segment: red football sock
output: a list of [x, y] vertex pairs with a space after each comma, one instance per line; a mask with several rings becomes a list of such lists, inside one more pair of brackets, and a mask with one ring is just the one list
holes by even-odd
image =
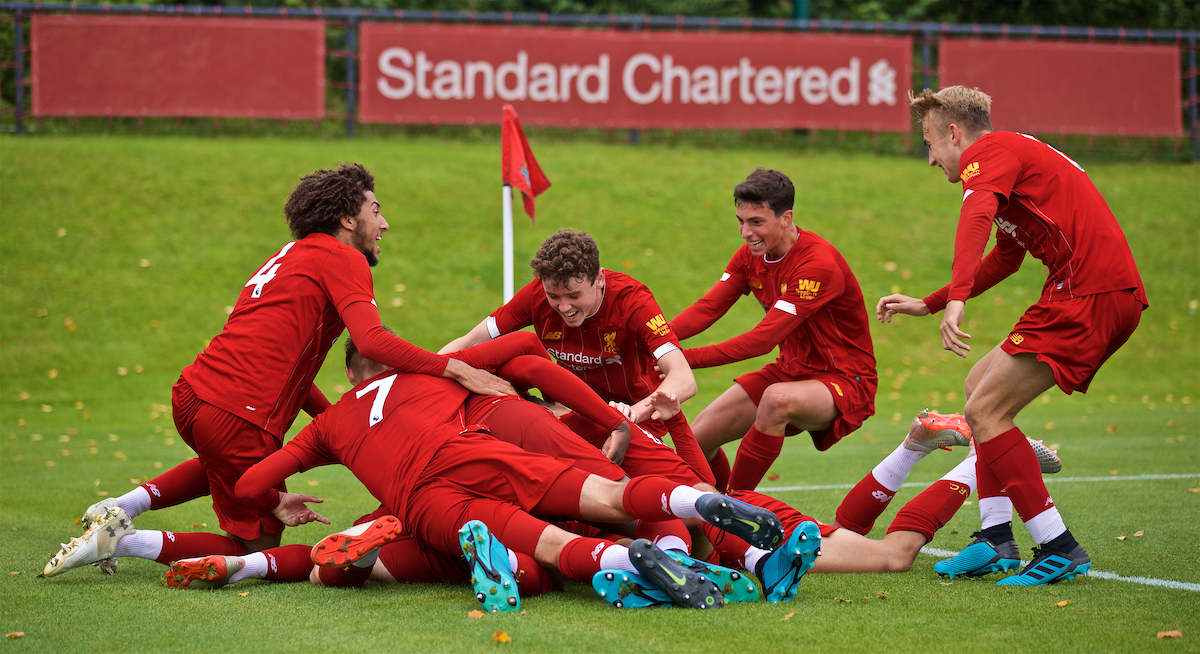
[[249, 553], [239, 542], [228, 536], [204, 532], [196, 532], [180, 533], [163, 531], [163, 545], [160, 555], [154, 560], [161, 564], [166, 564], [183, 559], [212, 555], [222, 555], [241, 556]]
[[983, 458], [977, 455], [976, 460], [976, 468], [977, 484], [976, 491], [978, 499], [982, 499], [1000, 496], [1003, 492], [1004, 488]]
[[285, 582], [307, 581], [313, 566], [311, 555], [312, 546], [300, 544], [296, 544], [267, 549], [261, 552], [267, 557], [267, 572], [264, 578], [269, 580]]
[[686, 417], [681, 411], [669, 420], [665, 421], [672, 439], [677, 454], [705, 483], [714, 484], [715, 480], [710, 467], [687, 421]]
[[513, 383], [540, 389], [547, 399], [567, 405], [574, 411], [611, 432], [626, 420], [621, 412], [605, 403], [587, 384], [573, 374], [546, 358], [528, 355], [523, 355], [505, 363], [498, 370], [499, 374]]
[[715, 478], [714, 484], [719, 492], [727, 492], [729, 489], [729, 482], [731, 471], [730, 464], [726, 454], [721, 447], [718, 447], [714, 455], [708, 462]]
[[632, 479], [627, 485], [623, 493], [622, 502], [625, 511], [632, 516], [641, 520], [654, 521], [670, 520], [676, 517], [669, 510], [668, 504], [671, 492], [680, 485], [663, 477], [648, 475]]
[[570, 541], [564, 546], [559, 556], [559, 569], [565, 578], [583, 583], [590, 584], [593, 575], [601, 569], [600, 561], [603, 551], [615, 545], [614, 543], [598, 539], [582, 537]]
[[323, 585], [330, 587], [358, 587], [363, 585], [370, 576], [372, 568], [349, 565], [341, 568], [318, 568], [318, 575]]
[[514, 571], [519, 593], [522, 598], [528, 598], [554, 590], [553, 576], [550, 571], [539, 564], [530, 556], [520, 553], [516, 553], [518, 569]]
[[752, 425], [741, 441], [730, 476], [729, 486], [731, 490], [753, 490], [758, 484], [779, 455], [782, 449], [784, 437], [765, 434]]
[[898, 531], [908, 531], [920, 533], [925, 537], [927, 542], [932, 541], [935, 533], [948, 522], [962, 505], [971, 492], [970, 488], [962, 483], [944, 479], [940, 479], [903, 506], [889, 527], [887, 533]]
[[851, 531], [864, 535], [869, 533], [878, 517], [886, 510], [895, 494], [878, 482], [872, 473], [869, 473], [849, 491], [835, 512], [837, 524]]
[[977, 442], [976, 447], [979, 460], [984, 461], [1001, 484], [1021, 519], [1026, 522], [1054, 506], [1044, 483], [1037, 458], [1025, 436], [1018, 428], [1014, 428], [987, 441]]
[[151, 499], [150, 509], [155, 510], [170, 507], [210, 494], [208, 480], [203, 466], [198, 458], [192, 458], [181, 463], [146, 483], [141, 485], [147, 492]]

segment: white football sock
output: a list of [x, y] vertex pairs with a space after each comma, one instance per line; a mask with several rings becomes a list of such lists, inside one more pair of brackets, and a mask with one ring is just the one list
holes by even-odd
[[878, 483], [894, 493], [899, 490], [914, 466], [926, 456], [926, 452], [910, 450], [902, 444], [886, 457], [873, 469], [872, 474]]
[[679, 485], [670, 494], [668, 501], [668, 506], [671, 513], [678, 518], [687, 518], [700, 517], [700, 514], [696, 506], [696, 502], [703, 496], [709, 493], [687, 486]]
[[241, 570], [230, 576], [228, 583], [235, 583], [247, 578], [265, 578], [268, 570], [268, 562], [265, 554], [261, 552], [256, 552], [240, 557], [245, 565]]
[[673, 550], [688, 554], [689, 552], [686, 542], [678, 536], [672, 534], [668, 534], [657, 539], [654, 544], [664, 551], [669, 550]]
[[150, 509], [151, 503], [151, 495], [141, 486], [139, 486], [117, 498], [118, 505], [130, 518], [134, 518]]
[[1011, 500], [1005, 495], [1000, 495], [995, 497], [979, 498], [979, 505], [981, 521], [981, 528], [986, 529], [990, 527], [1012, 522], [1013, 508]]
[[161, 554], [163, 547], [163, 540], [165, 536], [165, 532], [157, 530], [136, 530], [131, 534], [127, 534], [119, 540], [113, 557], [131, 557], [152, 560], [156, 560]]
[[1052, 506], [1024, 523], [1035, 541], [1040, 545], [1044, 544], [1063, 534], [1067, 529], [1056, 507]]
[[944, 475], [941, 479], [960, 483], [969, 487], [973, 493], [977, 486], [976, 458], [973, 453]]
[[743, 557], [744, 565], [744, 569], [753, 573], [755, 572], [760, 561], [771, 554], [772, 552], [752, 546], [746, 552]]
[[613, 544], [604, 549], [600, 556], [599, 564], [601, 569], [613, 569], [631, 572], [638, 572], [637, 568], [635, 568], [629, 558], [629, 549], [623, 545]]

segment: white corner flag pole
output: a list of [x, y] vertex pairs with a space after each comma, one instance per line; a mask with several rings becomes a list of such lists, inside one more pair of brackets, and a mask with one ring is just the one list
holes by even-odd
[[502, 191], [503, 209], [503, 280], [504, 304], [508, 303], [514, 295], [514, 281], [513, 272], [514, 258], [513, 251], [514, 247], [513, 240], [513, 215], [512, 186], [505, 184]]

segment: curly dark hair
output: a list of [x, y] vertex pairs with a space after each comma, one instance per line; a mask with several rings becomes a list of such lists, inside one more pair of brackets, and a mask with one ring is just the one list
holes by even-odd
[[747, 205], [758, 206], [767, 206], [778, 216], [793, 208], [795, 195], [794, 187], [790, 179], [784, 174], [778, 171], [759, 167], [742, 182], [735, 187], [734, 194], [735, 206]]
[[366, 191], [374, 191], [374, 176], [361, 164], [350, 163], [340, 165], [337, 170], [319, 170], [304, 176], [286, 200], [283, 212], [294, 238], [299, 239], [313, 233], [337, 234], [341, 218], [348, 216], [357, 216], [366, 200]]
[[596, 282], [600, 268], [598, 247], [592, 237], [586, 233], [562, 228], [544, 241], [530, 262], [536, 277], [554, 284], [564, 286], [574, 279], [584, 277], [589, 282]]

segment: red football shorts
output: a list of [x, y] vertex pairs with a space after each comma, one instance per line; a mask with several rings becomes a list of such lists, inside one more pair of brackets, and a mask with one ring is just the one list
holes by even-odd
[[[281, 448], [281, 443], [276, 437], [241, 418], [200, 400], [182, 376], [172, 389], [172, 406], [175, 425], [183, 441], [196, 452], [207, 476], [214, 509], [222, 529], [244, 540], [255, 540], [265, 535], [280, 534], [285, 526], [269, 512], [259, 512], [238, 499], [234, 491], [236, 483], [249, 468]], [[281, 482], [276, 488], [282, 492], [286, 490], [286, 484]]]
[[[866, 419], [874, 414], [874, 398], [876, 387], [875, 380], [863, 380], [834, 373], [787, 374], [777, 363], [772, 362], [760, 370], [740, 376], [734, 379], [747, 393], [757, 406], [768, 387], [774, 384], [797, 381], [814, 380], [821, 382], [829, 389], [839, 414], [828, 429], [810, 433], [815, 448], [823, 452], [847, 435], [858, 429]], [[794, 427], [789, 426], [786, 431], [787, 436], [799, 433]]]
[[[449, 438], [429, 462], [410, 494], [404, 526], [423, 548], [449, 553], [460, 552], [458, 529], [469, 520], [481, 520], [508, 548], [533, 556], [538, 538], [548, 524], [529, 515], [544, 499], [560, 478], [569, 479], [580, 489], [588, 473], [572, 467], [571, 462], [529, 452], [486, 435], [469, 433]], [[575, 498], [557, 498], [560, 504], [572, 504], [575, 514], [563, 517], [578, 518], [578, 493]]]
[[1076, 390], [1085, 392], [1102, 364], [1126, 342], [1138, 325], [1144, 306], [1130, 289], [1050, 302], [1041, 302], [1029, 307], [1000, 347], [1009, 354], [1031, 353], [1051, 367], [1057, 386], [1069, 395]]

